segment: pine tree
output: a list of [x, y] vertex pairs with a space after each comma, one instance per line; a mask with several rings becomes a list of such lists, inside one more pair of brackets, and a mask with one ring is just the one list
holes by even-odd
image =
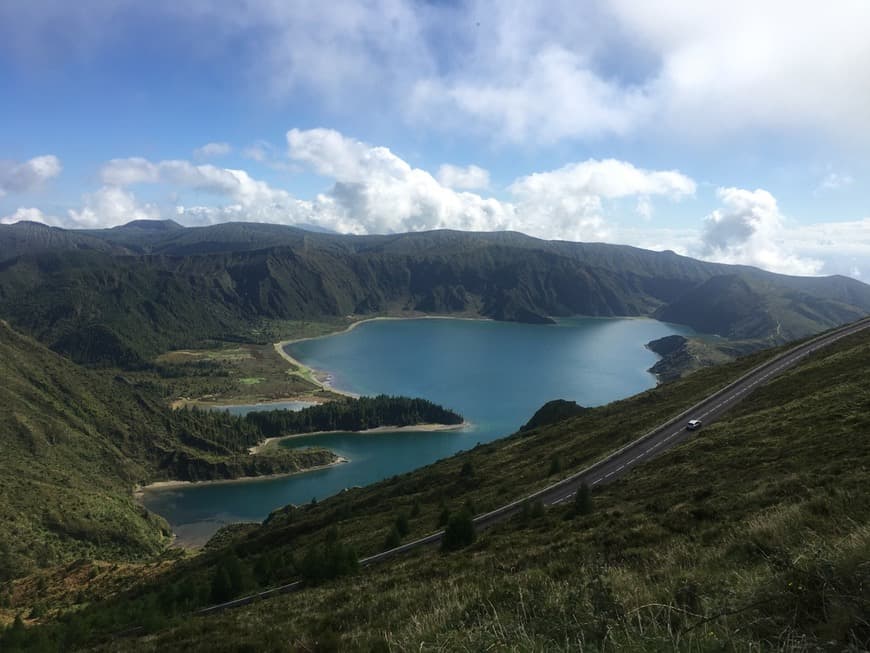
[[471, 513], [464, 510], [450, 517], [449, 521], [442, 540], [442, 551], [451, 551], [466, 547], [473, 543], [476, 538], [476, 533]]
[[580, 486], [575, 495], [574, 508], [575, 514], [582, 515], [589, 515], [592, 511], [592, 501], [591, 490], [585, 481]]
[[396, 517], [395, 528], [398, 533], [399, 533], [400, 537], [404, 537], [408, 535], [410, 531], [410, 528], [407, 515], [405, 513], [401, 513]]

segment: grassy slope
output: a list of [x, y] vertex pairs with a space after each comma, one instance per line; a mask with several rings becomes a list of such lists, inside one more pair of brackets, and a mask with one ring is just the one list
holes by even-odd
[[[447, 555], [426, 551], [320, 587], [209, 618], [191, 619], [149, 637], [106, 644], [107, 649], [266, 650], [358, 650], [387, 649], [468, 650], [656, 649], [721, 650], [761, 642], [768, 648], [807, 649], [817, 643], [839, 651], [850, 644], [866, 649], [870, 634], [865, 615], [870, 611], [870, 500], [866, 492], [870, 459], [870, 385], [865, 372], [870, 362], [870, 337], [861, 334], [815, 355], [800, 367], [754, 393], [720, 423], [705, 428], [698, 437], [595, 493], [593, 514], [571, 518], [569, 506], [546, 511], [544, 516], [515, 519], [482, 536], [469, 550]], [[398, 506], [408, 507], [415, 486], [418, 499], [439, 491], [434, 487], [459, 461], [447, 462], [324, 504], [296, 521], [298, 525], [350, 499], [354, 515], [338, 525], [343, 538], [365, 548], [378, 537]], [[476, 461], [480, 507], [489, 507], [483, 487], [491, 483], [484, 461], [488, 456], [504, 465], [511, 449], [530, 447], [519, 466], [502, 466], [498, 476], [520, 489], [531, 475], [541, 484], [541, 451], [554, 451], [567, 441], [566, 456], [599, 450], [597, 430], [588, 428], [595, 415], [585, 415], [495, 448], [464, 455]], [[627, 427], [649, 402], [643, 396], [619, 403]], [[413, 536], [431, 529], [433, 514], [424, 504], [420, 523], [412, 522]], [[667, 402], [668, 387], [687, 394], [686, 380], [660, 388], [657, 402]], [[298, 534], [295, 547], [308, 539]]]
[[[0, 580], [26, 572], [33, 567], [86, 556], [108, 559], [147, 557], [160, 550], [166, 535], [166, 524], [133, 502], [130, 492], [133, 484], [172, 477], [215, 478], [259, 472], [286, 471], [332, 459], [330, 452], [312, 452], [312, 460], [251, 456], [233, 451], [232, 442], [220, 444], [208, 439], [217, 435], [217, 416], [170, 413], [156, 398], [129, 384], [123, 377], [105, 376], [82, 369], [0, 322], [0, 469]], [[233, 431], [223, 434], [231, 439]]]
[[148, 471], [142, 462], [136, 463], [122, 453], [123, 444], [139, 437], [135, 430], [143, 421], [142, 409], [133, 401], [123, 402], [130, 390], [122, 383], [99, 380], [0, 323], [0, 377], [0, 445], [2, 452], [0, 483], [0, 557], [5, 557], [5, 572], [27, 569], [32, 562], [47, 563], [75, 556], [151, 555], [161, 547], [160, 524], [146, 517], [130, 498], [131, 485], [146, 478]]

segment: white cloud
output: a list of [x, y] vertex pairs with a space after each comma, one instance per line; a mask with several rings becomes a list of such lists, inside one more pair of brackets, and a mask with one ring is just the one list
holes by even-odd
[[862, 220], [850, 221], [837, 221], [797, 226], [787, 232], [786, 237], [789, 247], [801, 255], [815, 258], [824, 261], [823, 273], [828, 274], [841, 274], [858, 278], [870, 278], [870, 217]]
[[83, 196], [84, 206], [79, 210], [68, 210], [68, 226], [80, 228], [97, 228], [117, 226], [134, 220], [147, 219], [159, 219], [161, 215], [159, 209], [152, 204], [140, 205], [132, 193], [122, 188], [114, 186], [104, 186], [96, 191]]
[[30, 208], [20, 207], [11, 215], [0, 217], [0, 224], [12, 224], [21, 221], [26, 221], [37, 222], [53, 226], [58, 224], [58, 220], [54, 217], [45, 215], [39, 208]]
[[330, 193], [319, 196], [312, 206], [315, 213], [308, 221], [342, 232], [377, 233], [446, 228], [469, 230], [515, 230], [539, 237], [584, 240], [603, 240], [609, 232], [601, 200], [641, 195], [661, 195], [676, 199], [695, 192], [695, 183], [677, 171], [649, 171], [615, 160], [598, 161], [594, 160], [569, 165], [551, 172], [539, 173], [518, 179], [508, 188], [515, 201], [507, 202], [469, 192], [458, 192], [440, 183], [430, 173], [413, 167], [384, 147], [373, 147], [328, 129], [294, 130], [287, 132], [289, 157], [336, 181]]
[[156, 183], [160, 177], [159, 167], [146, 159], [139, 157], [123, 159], [113, 159], [102, 166], [100, 173], [101, 180], [104, 184], [116, 186], [126, 186], [144, 183]]
[[870, 3], [848, 0], [821, 10], [813, 4], [774, 0], [761, 3], [750, 0], [712, 0], [707, 2], [622, 0], [602, 4], [561, 1], [534, 3], [507, 0], [493, 5], [482, 0], [470, 3], [470, 19], [457, 23], [455, 40], [465, 46], [433, 74], [416, 78], [408, 106], [414, 117], [453, 130], [473, 127], [495, 138], [524, 143], [552, 143], [564, 138], [591, 140], [604, 136], [677, 135], [688, 141], [726, 138], [736, 132], [768, 131], [849, 141], [870, 139], [870, 85], [857, 82], [860, 72], [870, 68], [870, 44], [864, 27], [870, 23]]
[[837, 190], [849, 186], [854, 182], [854, 178], [848, 174], [841, 174], [834, 172], [829, 172], [822, 180], [816, 190], [817, 193], [829, 190]]
[[210, 142], [194, 150], [194, 157], [201, 160], [204, 159], [224, 157], [232, 151], [231, 146], [225, 142]]
[[643, 195], [638, 198], [635, 211], [641, 218], [647, 221], [651, 220], [654, 212], [653, 206], [648, 196], [643, 196]]
[[0, 197], [9, 192], [22, 192], [32, 190], [38, 187], [48, 180], [60, 174], [62, 167], [60, 160], [55, 155], [45, 155], [32, 158], [25, 162], [5, 161], [0, 161]]
[[244, 157], [260, 163], [263, 163], [272, 158], [274, 148], [268, 143], [264, 141], [259, 141], [245, 148], [242, 152]]
[[215, 67], [237, 84], [240, 71], [245, 71], [247, 91], [307, 103], [336, 112], [400, 111], [410, 118], [461, 129], [478, 127], [491, 138], [534, 143], [618, 135], [682, 135], [724, 138], [736, 131], [762, 130], [866, 141], [870, 135], [870, 88], [861, 75], [870, 68], [869, 2], [845, 0], [825, 5], [787, 0], [711, 0], [701, 3], [688, 0], [613, 0], [609, 2], [490, 0], [438, 3], [403, 0], [308, 2], [303, 5], [269, 0], [217, 3], [206, 0], [136, 2], [132, 0], [89, 0], [85, 3], [43, 0], [29, 5], [0, 3], [0, 48], [29, 63], [99, 55], [121, 41], [135, 45], [154, 36], [140, 26], [172, 21], [173, 29], [162, 35], [174, 55]]
[[714, 211], [705, 218], [701, 242], [701, 258], [726, 263], [753, 265], [767, 270], [789, 274], [804, 275], [818, 274], [824, 266], [823, 261], [815, 258], [804, 258], [797, 254], [787, 242], [789, 236], [785, 219], [780, 212], [775, 198], [767, 191], [760, 189], [753, 191], [735, 188], [721, 188], [716, 192], [724, 206]]
[[490, 176], [488, 171], [476, 165], [470, 165], [466, 167], [461, 167], [448, 164], [440, 165], [437, 175], [437, 179], [443, 185], [458, 190], [464, 190], [487, 189], [490, 184]]
[[663, 195], [676, 199], [695, 193], [696, 185], [693, 180], [677, 171], [651, 171], [637, 168], [629, 163], [613, 159], [601, 160], [591, 159], [583, 162], [570, 164], [551, 172], [535, 173], [519, 179], [511, 185], [510, 190], [521, 197], [540, 196], [554, 194], [561, 196], [570, 195], [594, 195], [609, 199], [640, 195], [644, 196]]
[[622, 135], [632, 132], [650, 111], [650, 102], [641, 89], [623, 88], [619, 84], [601, 78], [588, 68], [588, 63], [583, 57], [558, 46], [548, 46], [539, 52], [532, 52], [527, 60], [515, 63], [514, 68], [493, 76], [489, 72], [473, 77], [458, 76], [454, 81], [435, 78], [418, 81], [411, 93], [409, 109], [415, 117], [427, 119], [454, 128], [461, 127], [468, 117], [481, 128], [496, 134], [496, 138], [518, 142], [552, 143], [566, 137], [585, 138], [611, 134]]
[[660, 124], [683, 133], [691, 130], [693, 137], [708, 131], [721, 137], [736, 130], [755, 129], [801, 132], [808, 129], [823, 136], [833, 134], [846, 139], [870, 137], [867, 107], [870, 102], [870, 85], [856, 82], [856, 72], [870, 68], [870, 45], [864, 28], [870, 21], [870, 4], [848, 0], [831, 4], [822, 10], [815, 4], [775, 0], [759, 3], [752, 0], [717, 0], [701, 3], [673, 0], [651, 3], [640, 0], [616, 0], [610, 5], [626, 41], [639, 41], [657, 63], [643, 82], [656, 107], [654, 119]]
[[266, 182], [253, 179], [245, 170], [222, 168], [210, 164], [196, 165], [184, 160], [166, 160], [155, 163], [142, 158], [112, 159], [103, 166], [100, 173], [102, 181], [108, 185], [123, 187], [136, 184], [162, 182], [194, 190], [207, 192], [229, 197], [247, 206], [259, 203], [278, 202], [290, 200], [290, 195], [285, 191], [271, 188]]

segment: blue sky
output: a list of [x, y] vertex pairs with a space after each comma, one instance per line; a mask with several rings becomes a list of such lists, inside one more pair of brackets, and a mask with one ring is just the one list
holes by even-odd
[[795, 274], [841, 274], [870, 279], [870, 204], [865, 181], [870, 173], [870, 47], [863, 28], [870, 23], [870, 4], [856, 0], [831, 3], [718, 1], [503, 2], [383, 0], [314, 2], [246, 1], [8, 0], [0, 8], [0, 221], [35, 220], [66, 227], [109, 227], [140, 218], [170, 218], [191, 226], [236, 219], [316, 225], [342, 232], [377, 233], [439, 228], [519, 230], [538, 237], [624, 243]]

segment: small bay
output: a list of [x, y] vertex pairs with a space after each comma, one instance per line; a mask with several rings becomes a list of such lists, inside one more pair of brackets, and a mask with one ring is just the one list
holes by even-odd
[[364, 485], [413, 469], [516, 431], [543, 403], [556, 398], [573, 400], [584, 406], [597, 406], [653, 387], [657, 381], [647, 370], [658, 359], [644, 344], [667, 335], [692, 333], [688, 328], [647, 319], [611, 318], [560, 319], [555, 326], [441, 318], [367, 321], [344, 333], [294, 343], [286, 347], [289, 354], [311, 367], [328, 374], [334, 388], [363, 395], [387, 394], [423, 397], [462, 413], [471, 426], [458, 431], [330, 434], [292, 438], [280, 443], [290, 447], [325, 446], [351, 462], [294, 476], [230, 483], [194, 485], [145, 491], [144, 505], [167, 519], [182, 542], [201, 543], [223, 523], [262, 520], [270, 511], [289, 503], [299, 504], [331, 495], [349, 486]]

